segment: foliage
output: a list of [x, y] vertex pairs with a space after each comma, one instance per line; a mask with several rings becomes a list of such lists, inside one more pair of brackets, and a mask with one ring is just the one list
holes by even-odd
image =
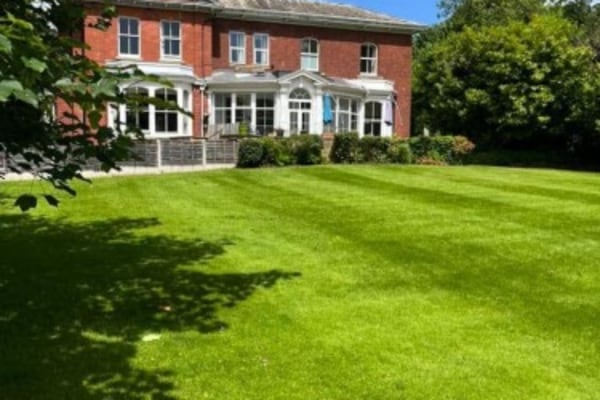
[[354, 163], [359, 161], [359, 137], [357, 133], [343, 133], [334, 135], [334, 139], [330, 154], [330, 160], [335, 163]]
[[323, 148], [323, 143], [321, 137], [318, 135], [295, 135], [288, 138], [283, 139], [288, 149], [294, 164], [301, 165], [316, 165], [322, 163], [322, 157], [321, 153]]
[[[50, 1], [17, 0], [1, 2], [0, 10], [0, 127], [0, 150], [6, 153], [10, 170], [17, 173], [29, 173], [49, 182], [57, 189], [76, 194], [70, 183], [73, 179], [84, 179], [81, 172], [88, 159], [96, 159], [105, 171], [117, 168], [117, 162], [132, 157], [130, 147], [134, 138], [142, 136], [139, 129], [117, 125], [111, 129], [103, 118], [108, 104], [138, 104], [141, 100], [124, 95], [118, 86], [134, 80], [149, 79], [135, 69], [119, 70], [108, 70], [85, 56], [86, 45], [76, 38], [81, 36], [85, 15], [83, 2], [76, 0], [54, 0]], [[114, 8], [107, 7], [102, 15], [90, 28], [105, 29], [114, 13]], [[28, 195], [16, 202], [24, 210], [37, 205]], [[55, 107], [58, 103], [73, 111], [55, 116]], [[58, 204], [53, 196], [47, 195], [50, 204]]]
[[264, 165], [265, 159], [270, 161], [274, 154], [268, 154], [266, 159], [265, 156], [265, 147], [263, 143], [263, 139], [254, 138], [250, 139], [245, 139], [241, 141], [239, 146], [237, 166], [244, 168], [256, 168]]
[[535, 15], [546, 12], [545, 0], [440, 0], [438, 3], [442, 17], [448, 18], [447, 23], [449, 30], [454, 32], [463, 30], [467, 27], [487, 27], [495, 25], [504, 25], [510, 22], [519, 21], [527, 22]]
[[597, 68], [589, 47], [574, 45], [571, 39], [575, 32], [569, 23], [556, 16], [533, 17], [531, 23], [511, 22], [506, 25], [477, 29], [466, 28], [463, 32], [455, 33], [423, 50], [416, 71], [415, 96], [427, 100], [427, 104], [419, 103], [431, 129], [454, 134], [465, 134], [470, 139], [487, 146], [524, 146], [553, 145], [565, 147], [574, 140], [575, 133], [584, 139], [596, 129], [595, 119], [598, 114], [596, 101], [600, 87]]
[[559, 0], [555, 6], [560, 11], [563, 16], [577, 26], [580, 30], [580, 36], [578, 40], [580, 43], [589, 45], [594, 51], [596, 55], [596, 60], [600, 62], [600, 4], [591, 0]]
[[318, 135], [296, 135], [285, 138], [273, 138], [269, 137], [245, 139], [240, 143], [238, 158], [238, 167], [247, 168], [254, 168], [264, 166], [282, 166], [294, 164], [299, 165], [315, 165], [321, 163], [322, 140]]
[[467, 156], [471, 154], [475, 148], [474, 144], [464, 136], [418, 136], [409, 139], [410, 148], [417, 164], [439, 165], [452, 164], [461, 164]]
[[293, 158], [286, 143], [281, 140], [274, 138], [267, 137], [265, 138], [253, 139], [262, 144], [263, 154], [260, 164], [262, 166], [283, 166], [291, 164], [294, 162]]
[[387, 155], [388, 160], [392, 163], [405, 164], [411, 164], [413, 160], [413, 155], [408, 141], [403, 139], [392, 139], [389, 144]]
[[383, 163], [388, 162], [388, 153], [390, 145], [390, 139], [388, 138], [370, 136], [366, 136], [361, 138], [358, 145], [359, 153], [359, 161], [369, 163]]
[[575, 159], [572, 154], [565, 151], [539, 150], [525, 150], [498, 149], [492, 150], [475, 151], [464, 159], [466, 164], [520, 167], [553, 168], [590, 169], [593, 165], [582, 164], [580, 160]]

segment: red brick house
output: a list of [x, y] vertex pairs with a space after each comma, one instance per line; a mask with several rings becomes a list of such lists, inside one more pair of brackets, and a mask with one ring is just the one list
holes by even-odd
[[[125, 66], [134, 63], [144, 72], [165, 77], [175, 83], [173, 88], [164, 88], [152, 83], [136, 82], [124, 89], [173, 101], [193, 113], [194, 118], [152, 106], [139, 110], [109, 110], [109, 120], [138, 123], [150, 138], [185, 137], [208, 137], [242, 128], [258, 134], [281, 133], [285, 134], [353, 131], [363, 135], [390, 136], [409, 136], [410, 126], [412, 34], [422, 29], [421, 25], [350, 6], [303, 0], [116, 0], [119, 16], [106, 33], [85, 27], [84, 39], [91, 47], [86, 56], [108, 66]], [[87, 0], [90, 6], [88, 19], [95, 20], [102, 0]]]

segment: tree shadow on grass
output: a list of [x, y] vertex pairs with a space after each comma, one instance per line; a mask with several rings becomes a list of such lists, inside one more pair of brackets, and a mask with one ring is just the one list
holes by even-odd
[[3, 400], [72, 399], [82, 400], [109, 399], [174, 399], [171, 392], [174, 388], [171, 371], [133, 368], [130, 362], [136, 354], [136, 344], [145, 334], [169, 331], [197, 330], [206, 333], [227, 329], [227, 324], [218, 317], [219, 308], [234, 306], [249, 297], [256, 289], [272, 287], [280, 279], [291, 279], [299, 274], [274, 271], [254, 273], [208, 274], [181, 266], [203, 264], [224, 253], [231, 242], [208, 242], [200, 240], [184, 240], [163, 236], [144, 236], [135, 231], [160, 224], [156, 219], [118, 219], [81, 224], [19, 216], [0, 216], [0, 396]]

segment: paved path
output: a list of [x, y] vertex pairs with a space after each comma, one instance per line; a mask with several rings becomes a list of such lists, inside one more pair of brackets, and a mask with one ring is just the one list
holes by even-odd
[[[84, 171], [83, 176], [87, 178], [94, 179], [107, 177], [122, 176], [145, 175], [155, 175], [173, 173], [196, 172], [223, 169], [230, 169], [236, 166], [233, 164], [211, 164], [204, 166], [172, 166], [156, 168], [157, 167], [122, 167], [121, 171], [113, 171], [106, 173], [99, 171]], [[30, 180], [35, 178], [32, 175], [28, 174], [20, 174], [8, 173], [0, 182], [5, 181], [9, 181]]]

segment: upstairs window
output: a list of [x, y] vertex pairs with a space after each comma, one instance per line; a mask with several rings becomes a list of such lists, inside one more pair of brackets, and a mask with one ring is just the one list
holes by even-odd
[[242, 32], [230, 32], [229, 36], [230, 54], [230, 64], [245, 64], [246, 60], [245, 45], [245, 34]]
[[161, 55], [166, 58], [181, 58], [181, 27], [180, 22], [176, 21], [161, 21]]
[[366, 75], [377, 75], [377, 48], [374, 44], [366, 43], [361, 46], [360, 69], [360, 73]]
[[138, 19], [126, 17], [119, 17], [119, 31], [118, 35], [119, 41], [119, 54], [127, 56], [140, 56], [140, 23]]
[[260, 34], [256, 33], [258, 34], [254, 34], [254, 65], [269, 65], [269, 38], [268, 34]]
[[319, 42], [315, 39], [308, 38], [302, 40], [301, 45], [301, 69], [311, 71], [319, 71]]

